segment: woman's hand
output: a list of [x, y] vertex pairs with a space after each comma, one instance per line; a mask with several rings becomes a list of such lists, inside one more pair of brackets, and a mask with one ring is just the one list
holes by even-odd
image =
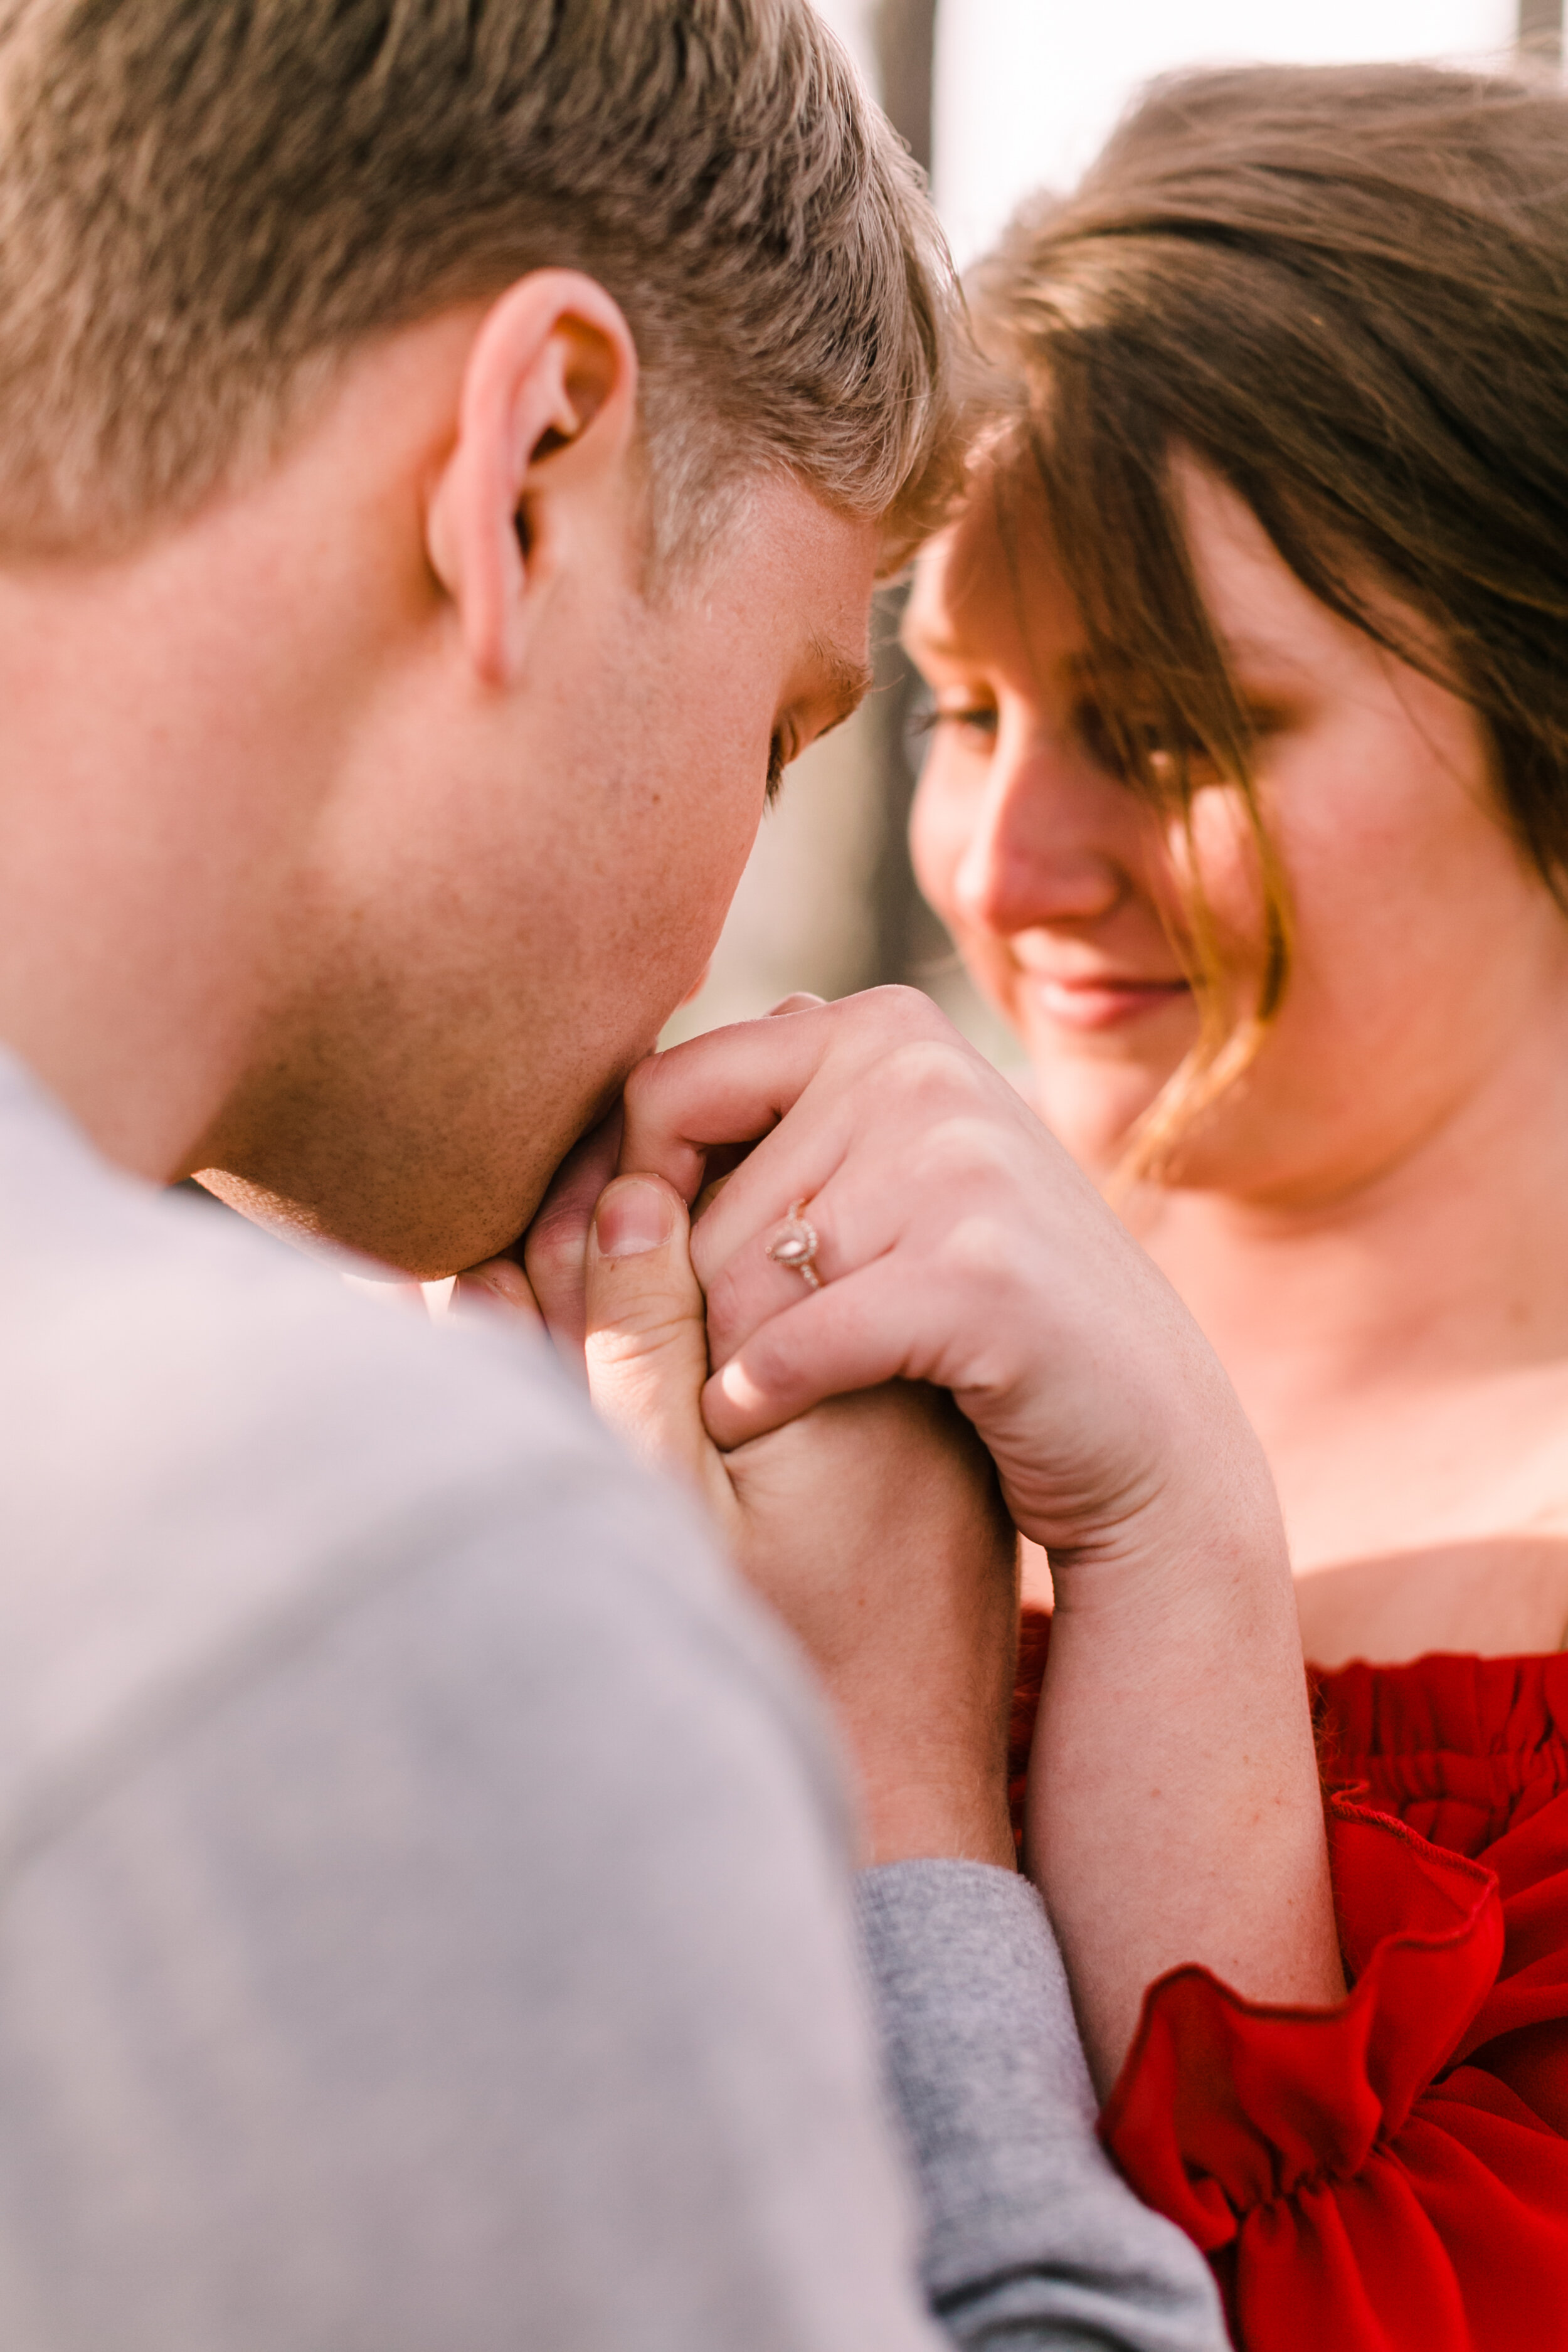
[[701, 1422], [700, 1398], [708, 1372], [704, 1300], [690, 1267], [686, 1205], [661, 1180], [624, 1179], [597, 1197], [616, 1138], [589, 1138], [563, 1168], [528, 1239], [527, 1273], [502, 1260], [462, 1278], [459, 1294], [542, 1309], [559, 1350], [584, 1370], [595, 1405], [637, 1454], [699, 1493], [743, 1574], [791, 1628], [817, 1666], [858, 1768], [870, 1860], [947, 1855], [1016, 1866], [1005, 1798], [1006, 1745], [1016, 1638], [1016, 1540], [985, 1452], [945, 1396], [903, 1381], [826, 1403], [799, 1420], [721, 1455]]
[[[1254, 2000], [1331, 2001], [1342, 1992], [1316, 1769], [1284, 1530], [1263, 1454], [1215, 1358], [1173, 1292], [1026, 1105], [923, 998], [887, 990], [702, 1036], [640, 1066], [626, 1087], [620, 1166], [654, 1171], [691, 1199], [715, 1150], [753, 1145], [694, 1231], [693, 1260], [708, 1297], [711, 1361], [703, 1412], [719, 1445], [739, 1447], [833, 1396], [900, 1377], [950, 1390], [995, 1459], [1013, 1519], [1051, 1554], [1058, 1608], [1031, 1780], [1028, 1857], [1061, 1936], [1093, 2069], [1104, 2088], [1121, 2065], [1146, 1985], [1173, 1966], [1201, 1961]], [[817, 1291], [767, 1250], [797, 1201], [817, 1234]]]
[[[995, 1459], [1016, 1524], [1049, 1551], [1057, 1568], [1140, 1560], [1151, 1526], [1164, 1553], [1175, 1516], [1241, 1517], [1277, 1535], [1279, 1520], [1267, 1466], [1217, 1361], [1173, 1290], [1023, 1100], [922, 996], [892, 989], [714, 1032], [643, 1063], [626, 1087], [619, 1169], [658, 1173], [693, 1200], [718, 1150], [753, 1145], [693, 1233], [694, 1264], [707, 1297], [712, 1363], [703, 1410], [716, 1443], [727, 1448], [781, 1424], [826, 1398], [900, 1378], [928, 1381], [952, 1393]], [[802, 1200], [818, 1237], [818, 1291], [766, 1255], [769, 1240]]]

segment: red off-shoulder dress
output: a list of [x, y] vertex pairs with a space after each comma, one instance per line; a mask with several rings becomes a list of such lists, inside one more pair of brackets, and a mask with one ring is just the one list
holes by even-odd
[[[1136, 2037], [1100, 2120], [1103, 2140], [1140, 2196], [1186, 2229], [1214, 2263], [1241, 2352], [1558, 2352], [1568, 2346], [1568, 1654], [1500, 1659], [1437, 1654], [1405, 1665], [1313, 1671], [1339, 1927], [1351, 1993], [1333, 2010], [1269, 2008], [1247, 2001], [1198, 1966], [1175, 1969], [1149, 1989]], [[1014, 1727], [1014, 1797], [1019, 1804], [1050, 1621], [1026, 1616]]]

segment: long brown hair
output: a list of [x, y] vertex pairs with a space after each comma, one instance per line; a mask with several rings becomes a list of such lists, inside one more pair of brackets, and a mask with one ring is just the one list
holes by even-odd
[[[1010, 488], [1038, 497], [1083, 622], [1089, 668], [1106, 677], [1105, 719], [1128, 782], [1192, 823], [1194, 752], [1242, 793], [1256, 845], [1268, 936], [1257, 1000], [1241, 1022], [1223, 1007], [1222, 970], [1198, 886], [1184, 944], [1205, 1013], [1199, 1045], [1147, 1120], [1134, 1152], [1142, 1172], [1156, 1172], [1194, 1116], [1247, 1066], [1282, 999], [1290, 968], [1289, 902], [1258, 801], [1248, 722], [1195, 580], [1172, 458], [1187, 452], [1239, 495], [1313, 596], [1470, 703], [1490, 740], [1500, 806], [1547, 887], [1568, 908], [1568, 99], [1554, 89], [1505, 77], [1402, 65], [1192, 71], [1152, 84], [1069, 200], [1033, 199], [974, 276], [979, 332], [1017, 394], [994, 464]], [[1137, 679], [1138, 721], [1118, 714], [1115, 679]], [[1416, 616], [1407, 630], [1390, 619], [1391, 604]]]

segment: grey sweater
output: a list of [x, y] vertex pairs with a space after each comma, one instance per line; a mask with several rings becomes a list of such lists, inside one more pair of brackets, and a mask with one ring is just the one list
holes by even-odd
[[854, 1888], [842, 1777], [819, 1703], [791, 1645], [743, 1595], [685, 1507], [626, 1463], [533, 1344], [376, 1313], [322, 1272], [192, 1202], [159, 1195], [107, 1168], [12, 1062], [0, 1059], [0, 2346], [22, 2352], [930, 2352], [940, 2321], [959, 2343], [1215, 2349], [1225, 2341], [1205, 2270], [1185, 2241], [1137, 2205], [1101, 2157], [1059, 1960], [1033, 1891], [999, 1870], [928, 1863], [870, 1873]]

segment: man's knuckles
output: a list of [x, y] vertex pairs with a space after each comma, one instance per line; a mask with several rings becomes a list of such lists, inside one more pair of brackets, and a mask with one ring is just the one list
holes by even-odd
[[700, 1314], [684, 1299], [634, 1294], [619, 1298], [597, 1299], [593, 1320], [585, 1336], [584, 1347], [590, 1366], [610, 1366], [662, 1355], [675, 1355], [700, 1362], [703, 1377], [707, 1370], [707, 1346]]

